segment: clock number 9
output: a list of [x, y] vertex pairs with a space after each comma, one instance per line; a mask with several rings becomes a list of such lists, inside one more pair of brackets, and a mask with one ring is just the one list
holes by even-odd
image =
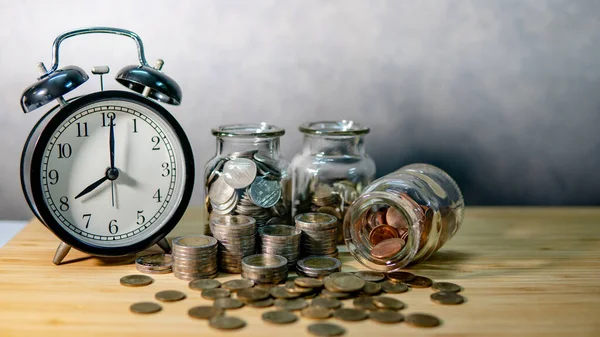
[[59, 175], [57, 171], [58, 170], [53, 169], [48, 172], [48, 176], [49, 182], [51, 185], [55, 185], [58, 181], [59, 179]]
[[109, 229], [110, 234], [116, 234], [118, 231], [117, 221], [118, 220], [114, 219], [109, 222], [108, 230]]

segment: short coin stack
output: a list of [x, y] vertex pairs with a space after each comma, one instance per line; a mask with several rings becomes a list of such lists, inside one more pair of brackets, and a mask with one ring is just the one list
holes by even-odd
[[150, 255], [142, 256], [136, 259], [136, 269], [141, 272], [149, 274], [164, 274], [172, 272], [172, 267], [173, 259], [170, 254], [152, 254]]
[[338, 257], [338, 252], [336, 243], [337, 231], [337, 218], [329, 214], [321, 213], [306, 213], [295, 216], [296, 227], [302, 231], [301, 238], [301, 251], [303, 256], [319, 256]]
[[302, 276], [317, 278], [322, 278], [335, 272], [341, 271], [341, 261], [335, 258], [327, 257], [323, 257], [314, 256], [308, 257], [302, 259], [297, 262], [297, 273]]
[[288, 273], [287, 261], [284, 257], [277, 255], [256, 254], [256, 255], [247, 256], [242, 261], [242, 277], [252, 280], [257, 283], [268, 284], [277, 284], [287, 279]]
[[294, 227], [286, 225], [271, 225], [260, 228], [258, 231], [260, 236], [261, 249], [263, 254], [272, 255], [279, 255], [285, 257], [288, 262], [288, 269], [294, 269], [300, 253], [300, 245], [301, 231]]
[[218, 241], [218, 255], [219, 267], [222, 271], [230, 273], [242, 273], [242, 259], [246, 256], [254, 254], [256, 250], [256, 223], [254, 219], [250, 217], [241, 215], [221, 215], [219, 216], [212, 216], [210, 224], [210, 228], [213, 235]]
[[202, 278], [214, 278], [218, 275], [217, 264], [217, 240], [212, 237], [201, 235], [189, 235], [175, 238], [172, 243], [172, 254], [173, 258], [172, 271], [177, 278], [184, 280], [190, 280]]

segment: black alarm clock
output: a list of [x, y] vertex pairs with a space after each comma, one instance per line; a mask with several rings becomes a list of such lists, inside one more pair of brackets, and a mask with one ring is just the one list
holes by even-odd
[[[141, 38], [133, 32], [117, 28], [93, 27], [66, 32], [54, 40], [52, 66], [48, 71], [42, 63], [38, 64], [40, 76], [37, 82], [23, 92], [20, 105], [26, 114], [53, 101], [59, 103], [42, 117], [34, 127], [25, 143], [21, 160], [21, 183], [26, 200], [35, 216], [62, 241], [53, 259], [54, 264], [60, 264], [71, 247], [96, 256], [121, 256], [135, 253], [157, 244], [168, 253], [170, 248], [165, 236], [175, 227], [189, 204], [194, 182], [194, 159], [189, 141], [179, 123], [159, 102], [179, 106], [182, 96], [181, 90], [176, 82], [161, 72], [163, 62], [159, 60], [156, 67], [150, 67], [146, 61]], [[116, 76], [116, 81], [133, 91], [103, 90], [71, 99], [67, 101], [62, 97], [88, 80], [88, 75], [78, 66], [68, 66], [58, 70], [60, 43], [70, 37], [91, 33], [104, 33], [121, 35], [133, 39], [137, 45], [139, 64], [125, 67]], [[101, 75], [108, 73], [108, 67], [97, 67], [91, 72]]]

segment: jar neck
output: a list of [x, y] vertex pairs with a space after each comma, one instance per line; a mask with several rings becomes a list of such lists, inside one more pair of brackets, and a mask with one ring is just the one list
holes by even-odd
[[303, 151], [312, 155], [321, 156], [327, 156], [348, 155], [361, 156], [365, 154], [364, 141], [364, 136], [360, 135], [354, 136], [338, 136], [312, 135], [307, 134], [304, 136]]
[[227, 155], [236, 152], [244, 152], [256, 150], [262, 154], [274, 158], [279, 157], [280, 153], [280, 137], [264, 138], [233, 137], [216, 137], [217, 147], [217, 155]]

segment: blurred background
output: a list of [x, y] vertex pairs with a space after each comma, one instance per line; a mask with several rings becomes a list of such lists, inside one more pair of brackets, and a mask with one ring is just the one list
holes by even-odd
[[[63, 31], [86, 26], [113, 26], [132, 30], [142, 36], [151, 65], [157, 57], [165, 60], [164, 72], [179, 82], [183, 90], [183, 101], [180, 107], [167, 107], [183, 125], [192, 143], [197, 166], [197, 181], [193, 203], [201, 206], [203, 191], [201, 177], [204, 163], [214, 155], [215, 144], [209, 128], [220, 124], [264, 121], [284, 127], [287, 131], [281, 142], [284, 155], [289, 160], [300, 150], [302, 138], [296, 127], [306, 121], [351, 119], [371, 126], [371, 132], [366, 139], [367, 149], [378, 165], [378, 177], [411, 162], [427, 162], [441, 167], [457, 180], [469, 205], [600, 205], [600, 1], [487, 0], [433, 1], [262, 1], [149, 1], [16, 1], [0, 0], [0, 219], [26, 219], [32, 217], [20, 190], [19, 163], [22, 147], [28, 133], [49, 106], [24, 115], [18, 104], [23, 89], [36, 81], [36, 62], [50, 64], [52, 40]], [[89, 72], [93, 66], [110, 65], [112, 72], [105, 80], [106, 88], [123, 89], [113, 78], [121, 67], [138, 62], [134, 41], [106, 34], [71, 38], [61, 45], [61, 66], [78, 65]], [[99, 90], [99, 78], [92, 78], [73, 93], [79, 95]]]

